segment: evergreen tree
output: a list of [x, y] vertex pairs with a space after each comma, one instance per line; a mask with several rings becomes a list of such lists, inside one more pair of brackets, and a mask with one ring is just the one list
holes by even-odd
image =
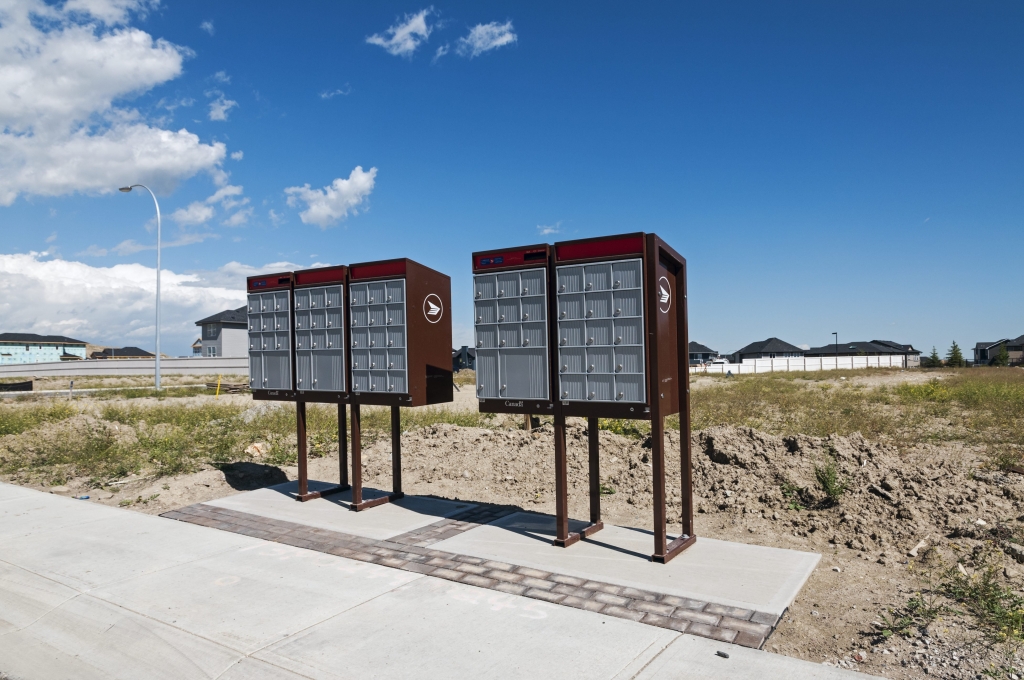
[[1000, 346], [1000, 350], [996, 357], [992, 360], [992, 365], [999, 366], [1009, 366], [1009, 356], [1006, 342]]
[[953, 341], [952, 345], [947, 354], [946, 361], [947, 365], [953, 367], [963, 367], [965, 363], [961, 350], [955, 341]]
[[935, 368], [942, 366], [942, 359], [938, 354], [935, 346], [934, 345], [930, 355], [926, 360], [927, 362], [926, 367], [930, 367]]

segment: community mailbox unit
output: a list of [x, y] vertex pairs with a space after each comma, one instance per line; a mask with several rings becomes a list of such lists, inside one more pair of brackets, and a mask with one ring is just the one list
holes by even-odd
[[[401, 497], [400, 436], [400, 407], [452, 402], [450, 278], [407, 258], [343, 266], [335, 266], [249, 278], [250, 384], [255, 399], [296, 401], [299, 456], [299, 500], [306, 500], [349, 488], [345, 403], [352, 406], [352, 509], [359, 510]], [[391, 494], [364, 501], [362, 495], [360, 424], [359, 404], [391, 405], [394, 486]], [[309, 492], [306, 471], [306, 402], [338, 403], [340, 485], [316, 492]]]
[[[644, 419], [652, 422], [655, 562], [666, 562], [694, 542], [690, 440], [685, 260], [655, 234], [631, 234], [473, 254], [478, 394], [481, 411], [553, 413], [555, 422], [556, 502], [556, 545], [567, 546], [601, 529], [598, 418]], [[569, 533], [565, 418], [572, 416], [588, 418], [590, 470], [590, 525], [578, 533]], [[682, 535], [670, 543], [667, 538], [664, 443], [664, 417], [676, 413], [680, 413], [682, 486]], [[517, 313], [523, 316], [511, 325], [535, 323], [524, 316], [533, 312], [546, 314], [546, 336], [536, 329], [537, 342], [546, 341], [546, 348], [527, 355], [527, 332], [504, 328]], [[545, 272], [546, 301], [530, 301], [528, 313], [523, 281], [529, 277], [533, 288], [534, 272]], [[541, 252], [528, 264], [525, 255]]]

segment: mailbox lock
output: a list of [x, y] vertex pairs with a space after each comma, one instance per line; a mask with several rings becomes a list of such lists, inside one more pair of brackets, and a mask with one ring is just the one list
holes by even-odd
[[559, 318], [563, 318], [563, 320], [566, 316], [566, 312], [565, 311], [561, 311], [560, 314]]
[[562, 397], [565, 398], [566, 398], [570, 395], [569, 394], [568, 390], [564, 390], [562, 393]]
[[502, 297], [504, 295], [504, 291], [503, 289], [498, 291], [498, 297]]
[[567, 343], [567, 338], [562, 338], [560, 341], [560, 345], [566, 345]]
[[523, 320], [528, 320], [529, 318], [529, 317], [528, 313], [524, 313], [523, 316]]
[[588, 397], [588, 399], [593, 399], [595, 396], [595, 392], [589, 392]]
[[595, 365], [591, 364], [588, 367], [588, 373], [591, 372], [593, 372], [595, 367], [593, 366]]
[[299, 378], [298, 380], [298, 384], [299, 382], [301, 385], [302, 381], [302, 378]]
[[591, 282], [587, 282], [585, 288], [587, 290], [591, 290], [593, 287], [593, 283]]
[[500, 346], [502, 347], [505, 346], [506, 342], [504, 339], [502, 340], [500, 340], [499, 345]]
[[476, 294], [476, 298], [480, 298], [482, 294], [480, 291], [477, 291]]
[[375, 342], [374, 340], [370, 340], [369, 345], [371, 347], [375, 346]]
[[559, 286], [559, 292], [565, 292], [566, 288], [564, 284], [563, 284]]
[[373, 303], [374, 302], [374, 298], [372, 297], [370, 297], [369, 300], [370, 303]]
[[617, 308], [614, 313], [615, 316], [618, 316], [622, 314], [621, 308]]
[[358, 342], [355, 340], [353, 340], [352, 343], [352, 347], [358, 347]]
[[312, 348], [316, 348], [316, 344], [314, 341], [312, 344]]
[[390, 325], [392, 323], [392, 319], [391, 318], [387, 318], [386, 323], [388, 325]]
[[315, 301], [312, 301], [311, 303], [311, 307], [315, 307]]
[[619, 281], [615, 281], [613, 285], [613, 288], [619, 288], [621, 284], [621, 282]]
[[388, 345], [389, 347], [393, 345], [393, 340], [388, 340]]
[[561, 368], [561, 372], [564, 372], [568, 370], [568, 366], [566, 365], [562, 365]]
[[374, 326], [374, 321], [371, 317], [368, 322], [368, 325], [372, 326], [373, 324]]
[[476, 344], [477, 347], [481, 347], [483, 346], [483, 342], [478, 340]]
[[332, 344], [329, 340], [327, 347], [328, 345], [328, 348], [332, 347]]
[[372, 369], [375, 368], [375, 362], [371, 362], [370, 364], [370, 368]]
[[623, 392], [619, 392], [617, 396], [617, 399], [622, 399], [624, 395], [624, 393]]
[[392, 391], [393, 389], [393, 385], [389, 384], [388, 387], [388, 391]]
[[392, 301], [392, 296], [388, 295], [386, 299], [386, 302], [388, 302]]
[[617, 336], [615, 339], [615, 344], [619, 344], [622, 342], [622, 338], [621, 336]]
[[327, 323], [327, 327], [331, 327], [332, 324], [329, 320]]
[[592, 336], [590, 339], [589, 337], [586, 344], [589, 345], [593, 344], [594, 343], [594, 339]]
[[503, 315], [499, 315], [499, 321], [503, 321], [505, 320], [505, 316], [502, 314]]
[[523, 340], [523, 346], [528, 346], [529, 344], [529, 339], [527, 338]]
[[593, 310], [588, 310], [586, 313], [586, 317], [589, 318], [592, 316], [593, 316]]
[[522, 295], [527, 295], [528, 293], [528, 289], [524, 287], [522, 291]]
[[504, 384], [502, 385], [501, 386], [501, 391], [506, 391], [507, 387], [508, 386]]
[[392, 362], [388, 364], [388, 368], [391, 369], [395, 368], [393, 362]]
[[616, 372], [620, 372], [623, 370], [623, 366], [622, 364], [618, 364], [616, 367]]

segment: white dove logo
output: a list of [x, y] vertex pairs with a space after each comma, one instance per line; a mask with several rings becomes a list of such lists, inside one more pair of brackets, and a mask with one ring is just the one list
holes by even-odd
[[659, 310], [663, 313], [667, 313], [671, 306], [671, 300], [672, 296], [670, 283], [666, 277], [664, 275], [658, 279], [659, 305]]
[[437, 323], [443, 317], [443, 303], [437, 294], [428, 294], [424, 300], [423, 307], [424, 317], [431, 323]]

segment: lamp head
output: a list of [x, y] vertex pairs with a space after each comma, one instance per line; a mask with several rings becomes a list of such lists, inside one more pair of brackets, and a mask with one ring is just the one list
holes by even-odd
[[120, 190], [118, 191], [127, 193], [131, 191], [133, 187], [127, 186], [129, 187], [122, 187], [118, 189]]

